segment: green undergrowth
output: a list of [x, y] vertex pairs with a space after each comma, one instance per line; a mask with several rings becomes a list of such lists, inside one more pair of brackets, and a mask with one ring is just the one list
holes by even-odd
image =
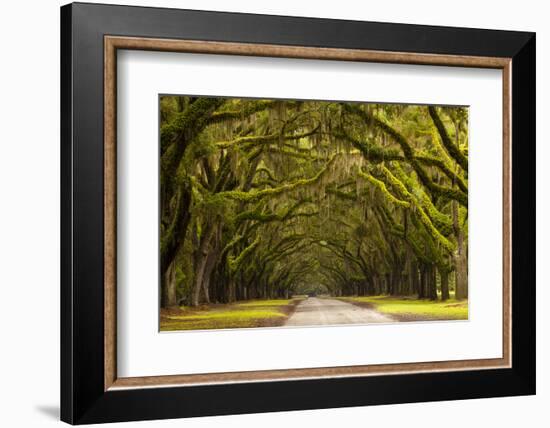
[[342, 300], [361, 305], [370, 305], [380, 312], [392, 316], [401, 321], [418, 321], [441, 320], [468, 320], [468, 302], [451, 299], [444, 302], [440, 301], [421, 300], [410, 298], [383, 296], [362, 296], [360, 297], [341, 297]]
[[179, 309], [161, 312], [160, 331], [167, 331], [245, 328], [278, 326], [283, 325], [288, 316], [299, 299], [273, 299], [269, 300], [253, 300], [228, 304], [219, 304], [204, 306], [196, 308], [182, 306]]

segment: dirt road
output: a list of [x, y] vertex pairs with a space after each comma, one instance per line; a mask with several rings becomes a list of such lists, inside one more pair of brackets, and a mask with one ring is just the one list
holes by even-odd
[[383, 323], [396, 322], [393, 318], [382, 314], [372, 309], [363, 308], [349, 303], [334, 299], [324, 298], [315, 298], [311, 297], [298, 304], [297, 308], [291, 317], [286, 322], [285, 326], [303, 326], [326, 325], [357, 324]]

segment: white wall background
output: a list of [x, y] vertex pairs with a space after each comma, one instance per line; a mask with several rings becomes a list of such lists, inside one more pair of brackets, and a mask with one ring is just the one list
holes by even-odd
[[[56, 0], [29, 0], [5, 2], [0, 7], [1, 56], [0, 79], [0, 196], [2, 203], [0, 210], [0, 422], [7, 427], [42, 427], [58, 425], [59, 386], [59, 8], [64, 3]], [[279, 0], [268, 2], [237, 0], [167, 0], [119, 1], [127, 4], [363, 20], [537, 31], [537, 121], [539, 125], [537, 131], [537, 224], [538, 362], [538, 396], [532, 397], [508, 398], [280, 413], [138, 423], [142, 426], [232, 427], [329, 426], [361, 427], [370, 426], [442, 427], [470, 427], [488, 424], [501, 427], [542, 426], [549, 420], [544, 406], [550, 404], [549, 331], [550, 317], [543, 304], [550, 298], [548, 271], [542, 269], [548, 261], [550, 252], [545, 243], [550, 237], [549, 225], [550, 209], [547, 186], [550, 181], [550, 169], [545, 162], [550, 156], [548, 127], [544, 127], [548, 117], [550, 34], [544, 2], [534, 0], [512, 1], [494, 1], [465, 0], [447, 4], [441, 0], [374, 2], [360, 2], [356, 0], [314, 1]]]

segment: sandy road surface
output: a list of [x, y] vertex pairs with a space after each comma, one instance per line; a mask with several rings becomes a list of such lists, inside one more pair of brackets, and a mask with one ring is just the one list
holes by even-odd
[[332, 299], [324, 299], [311, 297], [298, 304], [297, 308], [291, 317], [286, 322], [285, 326], [301, 326], [324, 325], [353, 324], [386, 323], [396, 321], [392, 318], [382, 314], [372, 309], [363, 308], [343, 301]]

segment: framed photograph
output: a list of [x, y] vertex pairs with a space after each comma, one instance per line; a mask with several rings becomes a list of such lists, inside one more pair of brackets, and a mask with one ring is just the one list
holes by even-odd
[[535, 37], [533, 33], [75, 3], [61, 8], [61, 230], [61, 420], [77, 424], [535, 394]]

